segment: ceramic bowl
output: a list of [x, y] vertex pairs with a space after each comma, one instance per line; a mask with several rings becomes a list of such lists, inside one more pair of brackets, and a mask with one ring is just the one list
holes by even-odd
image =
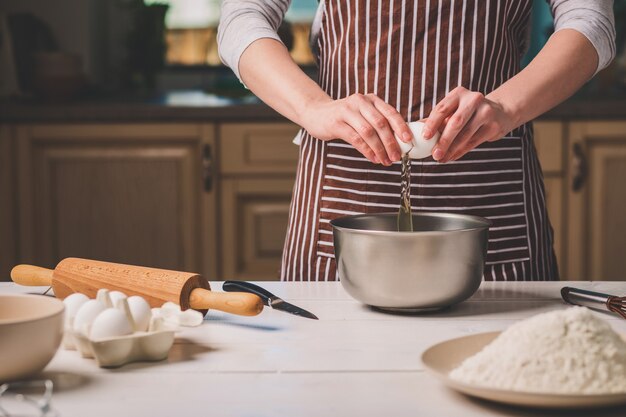
[[56, 298], [38, 295], [0, 294], [0, 382], [20, 380], [36, 374], [42, 370], [48, 364], [55, 354], [62, 340], [64, 323], [64, 304]]

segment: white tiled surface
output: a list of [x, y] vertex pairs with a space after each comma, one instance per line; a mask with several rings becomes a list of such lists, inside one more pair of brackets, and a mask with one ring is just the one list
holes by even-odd
[[[440, 341], [467, 334], [503, 329], [517, 320], [542, 312], [565, 307], [558, 294], [561, 286], [568, 285], [616, 294], [626, 294], [626, 282], [485, 283], [473, 298], [447, 311], [427, 315], [401, 316], [376, 312], [351, 299], [338, 283], [290, 283], [264, 282], [259, 284], [280, 296], [316, 314], [321, 320], [313, 321], [267, 309], [258, 317], [239, 317], [211, 311], [202, 326], [180, 332], [167, 361], [156, 363], [139, 363], [112, 370], [99, 369], [93, 361], [80, 358], [76, 352], [60, 350], [45, 372], [57, 381], [53, 404], [61, 416], [183, 416], [187, 415], [228, 416], [485, 416], [542, 416], [547, 415], [626, 416], [626, 409], [588, 412], [557, 414], [513, 408], [472, 400], [447, 389], [423, 370], [419, 355], [429, 346]], [[626, 321], [614, 315], [602, 314], [618, 331], [626, 333]], [[0, 292], [38, 292], [39, 288], [19, 288], [12, 284], [0, 283]], [[212, 283], [213, 289], [219, 289], [222, 283]]]

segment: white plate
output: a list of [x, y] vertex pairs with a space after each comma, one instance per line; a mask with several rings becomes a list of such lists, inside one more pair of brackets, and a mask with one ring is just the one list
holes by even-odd
[[541, 408], [564, 409], [603, 407], [626, 404], [626, 394], [591, 394], [577, 395], [532, 393], [495, 389], [461, 383], [450, 378], [449, 373], [458, 366], [467, 358], [478, 352], [497, 337], [501, 332], [489, 332], [452, 339], [435, 345], [426, 350], [422, 355], [422, 361], [426, 368], [446, 385], [455, 390], [471, 396], [500, 403], [521, 406]]

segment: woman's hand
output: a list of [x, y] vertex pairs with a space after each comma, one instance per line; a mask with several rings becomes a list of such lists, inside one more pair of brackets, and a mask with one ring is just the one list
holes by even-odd
[[426, 139], [430, 139], [437, 130], [441, 130], [441, 135], [437, 144], [433, 150], [433, 158], [441, 163], [457, 160], [468, 152], [484, 142], [498, 140], [517, 126], [516, 121], [504, 108], [501, 103], [492, 100], [480, 93], [471, 91], [460, 86], [453, 90], [434, 107], [425, 123], [423, 134]]
[[329, 97], [309, 103], [300, 115], [298, 122], [313, 136], [322, 140], [341, 139], [351, 144], [370, 161], [388, 166], [393, 162], [401, 159], [401, 151], [394, 137], [394, 132], [403, 142], [411, 142], [412, 134], [402, 116], [391, 106], [373, 94], [355, 94], [343, 99], [334, 100]]

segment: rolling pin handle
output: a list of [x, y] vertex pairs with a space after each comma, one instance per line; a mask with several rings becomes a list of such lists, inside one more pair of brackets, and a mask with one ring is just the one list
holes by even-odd
[[21, 264], [16, 266], [12, 269], [10, 274], [12, 281], [19, 285], [30, 286], [52, 286], [53, 270], [31, 265]]
[[256, 295], [248, 293], [236, 292], [214, 292], [201, 288], [192, 289], [189, 299], [190, 308], [201, 310], [208, 309], [214, 309], [229, 313], [246, 316], [253, 316], [257, 315], [262, 311], [264, 306], [262, 300]]

